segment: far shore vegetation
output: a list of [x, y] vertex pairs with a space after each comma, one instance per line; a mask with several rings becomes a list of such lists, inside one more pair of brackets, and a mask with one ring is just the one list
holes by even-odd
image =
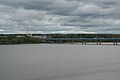
[[30, 35], [24, 34], [0, 34], [0, 45], [9, 44], [30, 44], [43, 43], [47, 43], [49, 42], [45, 42], [44, 39], [45, 38], [120, 38], [120, 34], [31, 34], [33, 35], [29, 34]]

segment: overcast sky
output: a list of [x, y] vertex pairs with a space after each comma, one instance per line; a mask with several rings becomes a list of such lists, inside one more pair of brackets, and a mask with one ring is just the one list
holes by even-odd
[[120, 33], [120, 0], [0, 0], [0, 33], [26, 33], [27, 28], [31, 33]]

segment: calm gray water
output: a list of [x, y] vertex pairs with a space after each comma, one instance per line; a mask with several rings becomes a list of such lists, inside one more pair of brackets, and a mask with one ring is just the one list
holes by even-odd
[[120, 80], [120, 46], [106, 45], [78, 45], [58, 44], [30, 44], [28, 45], [1, 45], [0, 48], [0, 80]]

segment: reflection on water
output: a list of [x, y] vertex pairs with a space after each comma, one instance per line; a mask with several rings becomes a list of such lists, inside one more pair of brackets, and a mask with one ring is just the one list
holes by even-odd
[[59, 44], [31, 44], [27, 45], [9, 45], [5, 46], [1, 45], [0, 48], [0, 80], [119, 80], [120, 78], [119, 73], [120, 75], [120, 59], [119, 48], [120, 46], [104, 45], [77, 45]]

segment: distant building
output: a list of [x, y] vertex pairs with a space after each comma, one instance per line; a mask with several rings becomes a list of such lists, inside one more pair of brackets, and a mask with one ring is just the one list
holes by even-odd
[[26, 36], [15, 36], [18, 38], [24, 37]]
[[49, 36], [42, 35], [40, 36], [29, 36], [31, 37], [43, 39], [47, 38]]

